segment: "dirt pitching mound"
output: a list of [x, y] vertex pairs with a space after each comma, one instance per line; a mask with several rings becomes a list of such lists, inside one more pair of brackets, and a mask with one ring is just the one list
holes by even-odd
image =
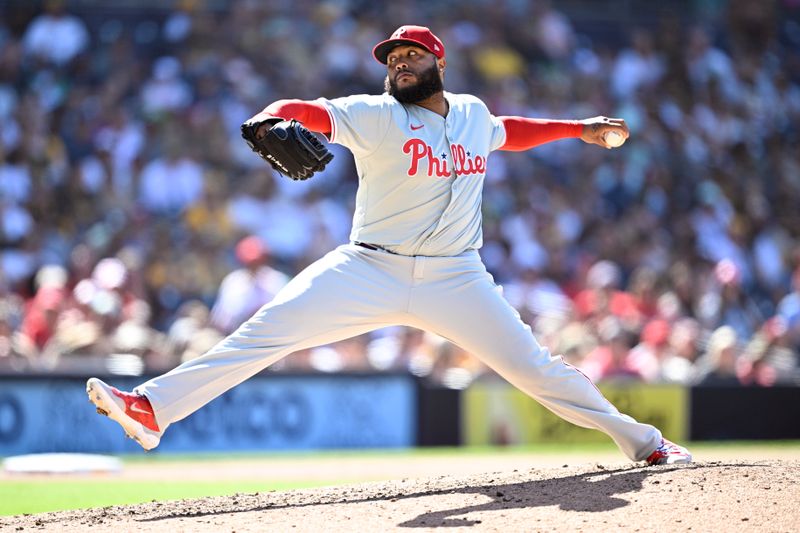
[[628, 464], [596, 464], [574, 467], [521, 470], [457, 477], [451, 476], [422, 479], [411, 479], [308, 490], [260, 493], [105, 508], [14, 517], [0, 517], [1, 531], [127, 531], [212, 532], [277, 531], [382, 531], [433, 530], [444, 527], [474, 532], [495, 531], [659, 531], [796, 531], [800, 520], [800, 461], [728, 461], [675, 466], [644, 467]]

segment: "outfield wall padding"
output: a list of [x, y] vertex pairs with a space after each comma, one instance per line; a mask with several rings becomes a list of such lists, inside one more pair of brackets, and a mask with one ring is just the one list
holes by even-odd
[[750, 387], [696, 387], [691, 389], [690, 439], [695, 440], [759, 440], [800, 439], [800, 387], [781, 387], [764, 388]]

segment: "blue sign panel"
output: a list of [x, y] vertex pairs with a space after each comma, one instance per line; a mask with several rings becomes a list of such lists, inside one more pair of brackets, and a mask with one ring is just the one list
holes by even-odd
[[[229, 450], [290, 450], [405, 447], [412, 446], [416, 440], [416, 403], [414, 382], [409, 376], [281, 376], [255, 377], [227, 392], [187, 418], [171, 425], [156, 450], [162, 452], [216, 451]], [[116, 423], [95, 413], [85, 394], [84, 381], [69, 379], [1, 379], [0, 384], [0, 456], [28, 453], [61, 452], [120, 453], [141, 451], [138, 445], [124, 437], [124, 433]], [[110, 385], [129, 390], [140, 382], [126, 379], [110, 379]]]

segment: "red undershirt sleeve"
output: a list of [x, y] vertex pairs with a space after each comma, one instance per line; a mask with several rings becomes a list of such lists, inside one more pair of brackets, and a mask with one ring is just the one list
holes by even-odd
[[332, 131], [332, 126], [330, 116], [324, 105], [318, 102], [313, 102], [294, 99], [290, 100], [287, 99], [283, 100], [279, 100], [267, 106], [262, 112], [263, 114], [275, 117], [279, 117], [287, 120], [294, 119], [301, 123], [311, 131], [328, 135]]
[[513, 116], [501, 116], [497, 118], [504, 124], [506, 132], [506, 142], [498, 149], [508, 151], [522, 151], [553, 141], [566, 138], [580, 138], [584, 126], [577, 121], [536, 119]]

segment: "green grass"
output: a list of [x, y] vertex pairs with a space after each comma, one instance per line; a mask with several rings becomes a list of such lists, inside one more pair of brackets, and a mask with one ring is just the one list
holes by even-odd
[[[172, 482], [116, 479], [112, 476], [77, 475], [73, 477], [36, 476], [12, 476], [0, 481], [0, 516], [105, 506], [223, 495], [303, 488], [359, 482], [358, 479], [281, 481], [242, 479], [176, 481]], [[388, 462], [419, 457], [466, 457], [481, 455], [556, 455], [590, 457], [592, 453], [613, 452], [616, 448], [611, 442], [583, 444], [543, 444], [507, 447], [429, 448], [402, 450], [345, 450], [310, 452], [195, 454], [174, 455], [153, 453], [122, 456], [123, 463], [134, 468], [140, 465], [177, 463], [202, 461], [207, 462], [269, 460], [298, 463], [334, 458], [385, 458]], [[724, 451], [739, 450], [743, 453], [761, 450], [788, 450], [795, 458], [800, 451], [800, 441], [733, 441], [721, 442], [688, 443], [694, 453], [704, 452], [708, 456], [716, 450]], [[619, 461], [625, 458], [619, 454]]]
[[[606, 442], [580, 443], [540, 443], [528, 445], [516, 445], [504, 447], [492, 446], [416, 448], [406, 449], [359, 449], [312, 451], [262, 452], [193, 453], [185, 454], [141, 454], [120, 456], [124, 463], [133, 465], [142, 463], [212, 461], [245, 461], [257, 459], [269, 459], [297, 461], [313, 461], [323, 458], [351, 457], [391, 459], [395, 458], [471, 456], [500, 455], [529, 455], [533, 454], [548, 455], [584, 455], [596, 452], [611, 452], [619, 450], [610, 440]], [[766, 449], [787, 449], [800, 450], [800, 441], [794, 440], [776, 441], [716, 441], [679, 443], [699, 451], [728, 450], [738, 448], [745, 450]], [[620, 461], [625, 458], [620, 454]]]
[[[228, 481], [220, 482], [204, 481], [164, 482], [109, 480], [107, 479], [78, 478], [74, 479], [40, 479], [33, 481], [5, 481], [0, 484], [0, 515], [32, 514], [53, 511], [141, 503], [152, 501], [176, 500], [190, 498], [283, 490], [315, 486], [314, 482], [283, 482], [279, 483], [244, 481]], [[327, 484], [318, 482], [317, 486]]]
[[[609, 443], [587, 443], [557, 444], [547, 443], [531, 445], [517, 445], [504, 447], [492, 446], [412, 448], [406, 449], [352, 449], [305, 451], [263, 452], [188, 453], [184, 454], [161, 454], [155, 453], [126, 455], [120, 456], [125, 464], [137, 464], [162, 461], [171, 462], [196, 461], [206, 460], [213, 461], [244, 461], [256, 459], [282, 459], [296, 461], [313, 461], [321, 458], [354, 457], [394, 459], [392, 458], [486, 455], [511, 454], [528, 455], [532, 453], [553, 454], [617, 450], [616, 446], [609, 439]], [[793, 441], [796, 446], [800, 446], [800, 442]]]

